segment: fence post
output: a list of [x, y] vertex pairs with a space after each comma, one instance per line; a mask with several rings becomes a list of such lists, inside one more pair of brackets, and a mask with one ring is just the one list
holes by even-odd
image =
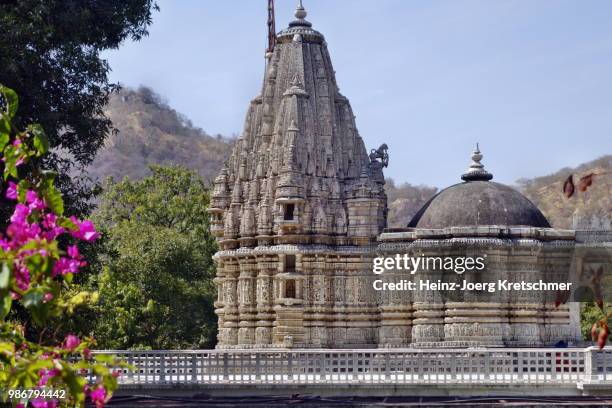
[[594, 375], [596, 372], [596, 366], [595, 357], [593, 352], [595, 348], [591, 346], [584, 350], [584, 372], [582, 382], [589, 383], [595, 381]]
[[255, 381], [258, 382], [261, 378], [260, 356], [260, 352], [255, 352]]
[[385, 353], [385, 372], [384, 377], [385, 381], [389, 379], [390, 377], [390, 355], [389, 353]]
[[228, 355], [226, 351], [224, 354], [223, 352], [223, 378], [224, 380], [228, 380], [229, 379], [228, 374]]
[[194, 354], [191, 355], [192, 357], [191, 361], [192, 365], [192, 374], [191, 379], [192, 383], [196, 383], [198, 382], [197, 371], [197, 359], [198, 355], [194, 353]]
[[160, 370], [160, 383], [164, 383], [166, 379], [165, 377], [166, 371], [165, 359], [165, 355], [164, 353], [160, 353], [159, 355], [158, 353], [159, 358]]
[[325, 363], [326, 359], [325, 357], [325, 353], [320, 353], [319, 355], [320, 365], [319, 363], [320, 369], [320, 379], [318, 380], [325, 382], [327, 381], [326, 365]]

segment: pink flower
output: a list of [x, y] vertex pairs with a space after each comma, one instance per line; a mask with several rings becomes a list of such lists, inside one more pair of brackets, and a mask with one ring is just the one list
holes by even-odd
[[41, 232], [41, 227], [37, 224], [32, 224], [16, 222], [12, 222], [7, 228], [7, 234], [12, 240], [11, 246], [15, 248], [22, 245], [31, 240], [39, 239]]
[[50, 292], [46, 293], [45, 293], [43, 297], [43, 303], [46, 303], [50, 301], [54, 298], [54, 295]]
[[18, 185], [11, 181], [8, 182], [8, 187], [5, 194], [6, 198], [13, 200], [16, 200], [18, 197], [17, 186]]
[[72, 246], [68, 246], [67, 251], [68, 255], [73, 259], [79, 259], [81, 258], [80, 255], [78, 248], [76, 245], [70, 245]]
[[99, 236], [99, 233], [96, 232], [95, 227], [92, 221], [88, 220], [81, 221], [77, 219], [74, 216], [70, 218], [73, 223], [77, 226], [77, 230], [70, 232], [73, 237], [89, 242], [96, 240]]
[[39, 398], [39, 399], [32, 400], [31, 403], [34, 408], [54, 408], [58, 407], [58, 402], [53, 400], [47, 400]]
[[92, 391], [91, 391], [89, 395], [92, 401], [95, 402], [97, 407], [102, 406], [103, 406], [106, 396], [106, 391], [103, 386], [99, 386], [99, 387]]
[[55, 263], [53, 267], [52, 274], [53, 277], [60, 275], [65, 275], [69, 273], [74, 274], [78, 273], [80, 271], [80, 267], [85, 265], [87, 263], [77, 260], [64, 257], [60, 257]]
[[30, 204], [31, 203], [37, 199], [38, 199], [38, 196], [36, 192], [32, 190], [28, 190], [25, 197], [26, 199], [26, 203]]
[[38, 386], [45, 386], [49, 380], [50, 379], [58, 375], [59, 374], [59, 370], [55, 369], [42, 369], [38, 371], [38, 374], [40, 378], [38, 384]]
[[20, 263], [15, 263], [15, 275], [16, 283], [19, 288], [24, 291], [28, 289], [30, 285], [30, 273], [27, 267]]
[[63, 348], [67, 350], [72, 350], [76, 348], [80, 343], [80, 341], [78, 337], [74, 335], [70, 334], [68, 335], [67, 335], [64, 341], [64, 345]]
[[28, 190], [26, 193], [26, 202], [31, 210], [41, 210], [46, 208], [44, 201], [40, 198], [36, 192], [32, 190]]
[[50, 229], [56, 227], [57, 217], [56, 215], [52, 213], [47, 213], [49, 214], [45, 214], [42, 221], [43, 227]]
[[30, 214], [30, 209], [26, 206], [25, 205], [20, 203], [16, 205], [15, 210], [13, 214], [10, 219], [11, 222], [22, 224], [22, 223], [26, 223], [27, 218]]
[[42, 226], [46, 231], [44, 237], [49, 241], [56, 239], [60, 235], [65, 232], [64, 228], [56, 224], [57, 220], [57, 216], [53, 213], [49, 213], [44, 215], [42, 222]]

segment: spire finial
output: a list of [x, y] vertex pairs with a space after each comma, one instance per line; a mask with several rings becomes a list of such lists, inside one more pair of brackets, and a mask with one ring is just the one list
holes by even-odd
[[302, 3], [302, 0], [299, 0], [299, 1], [294, 14], [296, 20], [294, 20], [289, 23], [289, 27], [302, 26], [311, 27], [312, 25], [311, 23], [305, 20], [307, 13]]
[[493, 175], [485, 170], [484, 166], [481, 162], [483, 156], [479, 149], [479, 145], [477, 142], [476, 147], [471, 156], [472, 162], [469, 167], [466, 173], [465, 173], [460, 177], [465, 181], [488, 181], [492, 179]]
[[302, 0], [299, 0], [299, 2], [294, 15], [297, 19], [302, 20], [306, 18], [307, 14], [307, 13], [304, 7], [303, 8]]

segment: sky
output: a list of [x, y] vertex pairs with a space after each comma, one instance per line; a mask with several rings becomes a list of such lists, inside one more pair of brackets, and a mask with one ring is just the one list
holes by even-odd
[[[341, 92], [349, 98], [356, 116], [357, 126], [368, 150], [386, 142], [389, 146], [390, 163], [384, 174], [396, 181], [443, 187], [456, 183], [469, 164], [474, 144], [479, 141], [486, 169], [494, 174], [494, 181], [511, 184], [519, 178], [541, 176], [612, 153], [612, 0], [303, 0], [313, 27], [325, 35]], [[103, 53], [112, 68], [111, 80], [132, 87], [147, 85], [164, 97], [169, 104], [210, 134], [233, 135], [241, 131], [249, 101], [258, 94], [262, 86], [267, 32], [267, 0], [158, 0], [161, 11], [154, 14], [149, 36], [137, 43], [127, 41], [118, 49]], [[276, 27], [279, 32], [291, 21], [297, 0], [276, 0]]]

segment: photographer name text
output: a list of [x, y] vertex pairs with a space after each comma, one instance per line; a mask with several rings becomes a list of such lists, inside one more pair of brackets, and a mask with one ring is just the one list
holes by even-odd
[[387, 282], [381, 279], [373, 281], [373, 288], [378, 291], [455, 291], [466, 291], [487, 292], [492, 293], [500, 291], [570, 291], [572, 284], [571, 282], [546, 282], [542, 281], [530, 282], [523, 281], [513, 282], [506, 280], [499, 280], [492, 282], [470, 282], [466, 280], [462, 280], [458, 282], [447, 282], [439, 280], [422, 280], [418, 281], [404, 280], [400, 280], [396, 282]]

